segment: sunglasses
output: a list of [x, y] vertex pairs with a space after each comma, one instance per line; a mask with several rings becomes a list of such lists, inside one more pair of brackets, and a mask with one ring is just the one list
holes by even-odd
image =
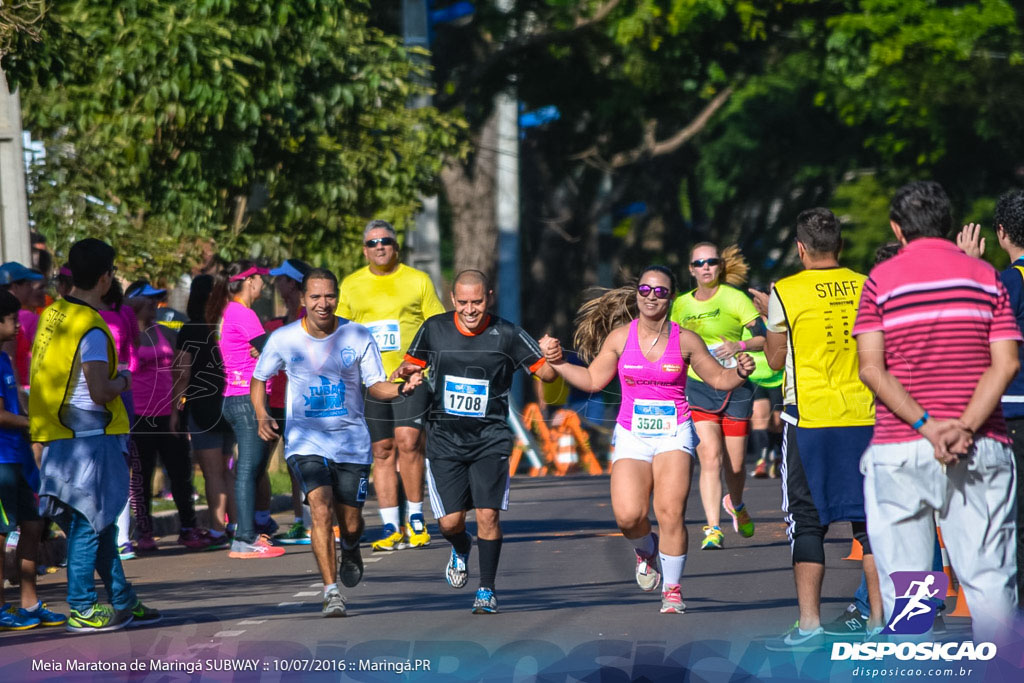
[[397, 244], [396, 240], [391, 237], [385, 237], [381, 238], [371, 239], [365, 242], [365, 246], [369, 248], [375, 247], [379, 245], [388, 246], [393, 246]]
[[701, 267], [705, 265], [714, 266], [720, 265], [723, 259], [716, 257], [712, 258], [697, 259], [691, 262], [691, 266], [695, 268]]
[[646, 284], [642, 284], [637, 286], [637, 291], [640, 296], [645, 297], [649, 296], [653, 292], [657, 299], [667, 299], [670, 293], [670, 289], [662, 286], [651, 286]]

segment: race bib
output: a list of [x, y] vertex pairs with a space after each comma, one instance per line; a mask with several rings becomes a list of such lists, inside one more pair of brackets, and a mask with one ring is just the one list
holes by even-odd
[[715, 351], [723, 344], [717, 344], [708, 346], [708, 349], [712, 356], [724, 367], [728, 369], [735, 368], [738, 364], [735, 356], [724, 359], [719, 358], [715, 355]]
[[675, 434], [677, 426], [677, 414], [675, 402], [670, 400], [648, 400], [638, 399], [634, 401], [631, 426], [631, 431], [634, 435], [642, 437], [663, 437]]
[[401, 336], [399, 322], [396, 320], [381, 320], [367, 323], [364, 324], [370, 332], [377, 344], [381, 352], [401, 350]]
[[444, 404], [446, 413], [466, 417], [482, 417], [486, 416], [489, 387], [488, 380], [466, 378], [446, 375], [444, 382]]

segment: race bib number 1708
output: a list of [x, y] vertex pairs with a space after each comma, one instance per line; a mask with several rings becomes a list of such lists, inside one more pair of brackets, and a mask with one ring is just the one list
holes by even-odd
[[482, 417], [486, 416], [489, 387], [489, 380], [475, 379], [446, 375], [444, 379], [444, 402], [445, 412], [449, 414], [467, 417]]

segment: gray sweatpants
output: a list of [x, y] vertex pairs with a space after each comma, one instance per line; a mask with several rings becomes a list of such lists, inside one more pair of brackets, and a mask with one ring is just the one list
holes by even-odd
[[961, 584], [971, 613], [975, 642], [1001, 640], [1010, 630], [1017, 600], [1016, 587], [1015, 471], [1011, 447], [989, 438], [978, 439], [972, 456], [946, 468], [934, 458], [934, 447], [924, 438], [909, 442], [873, 445], [862, 456], [860, 468], [865, 477], [865, 504], [868, 532], [879, 575], [886, 619], [891, 618], [895, 602], [895, 588], [888, 575], [895, 571], [931, 571], [934, 547], [935, 525], [933, 510], [937, 513], [951, 565]]

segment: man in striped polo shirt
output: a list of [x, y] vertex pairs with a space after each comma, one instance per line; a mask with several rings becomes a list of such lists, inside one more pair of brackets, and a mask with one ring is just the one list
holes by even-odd
[[853, 334], [857, 339], [861, 379], [877, 395], [876, 422], [872, 443], [861, 460], [869, 536], [879, 574], [886, 616], [892, 619], [896, 596], [890, 573], [896, 571], [928, 571], [932, 567], [935, 510], [950, 556], [971, 609], [975, 641], [999, 639], [1009, 628], [1016, 603], [1014, 465], [999, 398], [1019, 369], [1017, 351], [1021, 336], [1012, 313], [1007, 292], [994, 268], [965, 254], [945, 238], [953, 228], [950, 202], [941, 186], [931, 181], [910, 183], [897, 191], [890, 208], [890, 225], [902, 248], [899, 254], [874, 268], [864, 286]]

